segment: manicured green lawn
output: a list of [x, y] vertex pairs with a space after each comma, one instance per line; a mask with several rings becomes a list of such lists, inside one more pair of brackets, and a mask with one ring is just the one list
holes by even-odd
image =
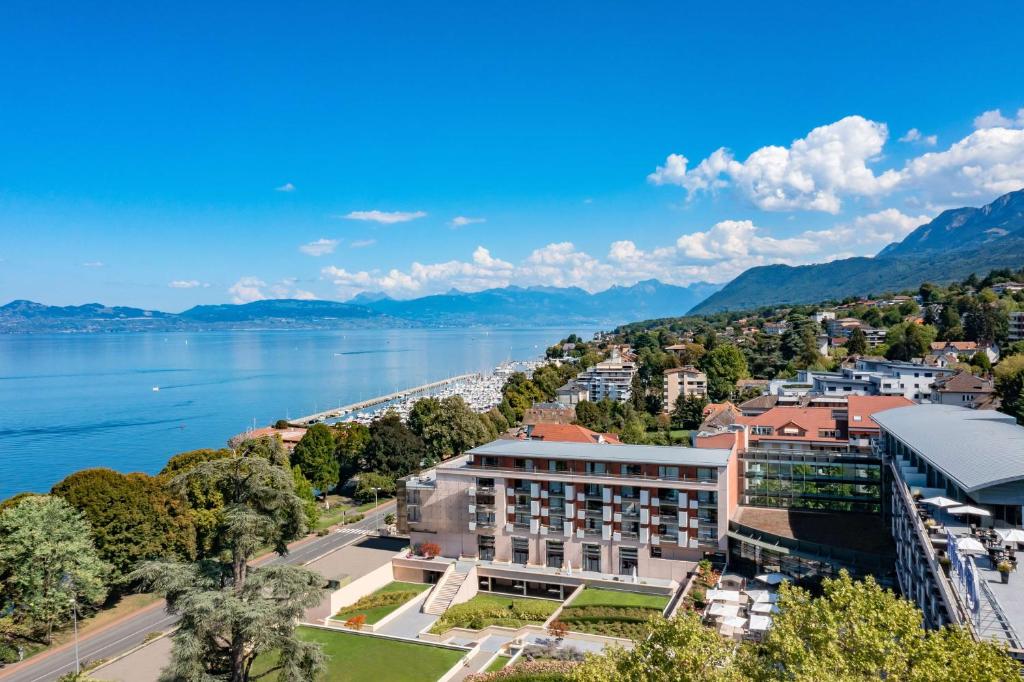
[[511, 658], [510, 656], [500, 655], [495, 660], [491, 662], [488, 666], [483, 672], [493, 672], [501, 669], [505, 667], [508, 663]]
[[467, 602], [450, 607], [431, 629], [432, 633], [442, 633], [453, 627], [459, 627], [477, 630], [493, 625], [515, 628], [528, 624], [541, 624], [559, 607], [559, 601], [516, 597], [486, 593], [480, 593]]
[[366, 615], [366, 623], [371, 624], [376, 623], [429, 588], [428, 584], [395, 581], [362, 598], [354, 604], [345, 608], [334, 616], [335, 620], [345, 621], [359, 614]]
[[559, 618], [571, 631], [634, 639], [644, 636], [647, 630], [647, 622], [650, 618], [660, 616], [669, 601], [668, 597], [627, 592], [623, 591], [588, 587], [562, 611]]
[[668, 603], [669, 598], [664, 596], [644, 594], [615, 590], [587, 587], [577, 598], [572, 601], [569, 608], [575, 607], [592, 606], [631, 607], [649, 608], [663, 610]]
[[[396, 641], [374, 636], [304, 627], [298, 627], [298, 633], [303, 640], [320, 643], [327, 660], [327, 671], [319, 678], [319, 682], [362, 682], [375, 680], [393, 682], [435, 682], [463, 656], [462, 652], [427, 645]], [[275, 664], [274, 656], [267, 655], [257, 658], [252, 670], [253, 675], [265, 672]], [[261, 679], [272, 681], [278, 679], [275, 673]]]

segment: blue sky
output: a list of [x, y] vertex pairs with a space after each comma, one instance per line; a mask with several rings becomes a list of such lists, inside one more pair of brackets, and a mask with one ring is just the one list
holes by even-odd
[[177, 311], [195, 304], [283, 296], [345, 299], [364, 289], [402, 297], [515, 284], [577, 285], [593, 290], [653, 277], [672, 282], [726, 281], [748, 266], [773, 262], [801, 263], [874, 252], [946, 207], [982, 204], [1024, 182], [1024, 57], [1019, 49], [1024, 10], [1018, 3], [868, 3], [832, 7], [822, 3], [755, 3], [692, 7], [690, 3], [168, 3], [158, 8], [128, 4], [6, 2], [0, 19], [0, 299], [27, 298], [60, 305], [96, 301]]

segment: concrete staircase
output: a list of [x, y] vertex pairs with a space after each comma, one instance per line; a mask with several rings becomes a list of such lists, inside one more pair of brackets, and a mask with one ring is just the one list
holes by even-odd
[[449, 607], [473, 567], [473, 562], [459, 562], [455, 564], [452, 572], [446, 574], [434, 588], [433, 592], [424, 605], [423, 612], [433, 615], [442, 615]]

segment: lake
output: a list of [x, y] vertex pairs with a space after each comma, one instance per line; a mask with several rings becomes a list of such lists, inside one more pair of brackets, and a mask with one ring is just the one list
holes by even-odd
[[546, 347], [573, 332], [590, 335], [591, 330], [551, 329], [398, 329], [382, 330], [243, 331], [184, 333], [0, 335], [0, 500], [22, 491], [44, 492], [68, 474], [83, 468], [108, 467], [123, 471], [158, 472], [171, 454], [196, 448], [224, 446], [228, 438], [254, 425], [264, 426], [280, 418], [299, 416], [468, 372], [487, 372], [502, 361], [532, 359], [542, 355]]

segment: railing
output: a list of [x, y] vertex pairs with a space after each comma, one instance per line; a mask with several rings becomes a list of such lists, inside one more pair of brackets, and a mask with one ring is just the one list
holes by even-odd
[[483, 471], [510, 475], [514, 477], [521, 475], [542, 475], [552, 480], [560, 480], [565, 479], [570, 482], [581, 477], [604, 478], [609, 478], [625, 480], [639, 480], [656, 482], [679, 483], [717, 484], [717, 478], [689, 476], [664, 477], [658, 476], [616, 473], [612, 471], [601, 474], [592, 474], [581, 471], [553, 471], [542, 469], [527, 470], [514, 468], [486, 466], [477, 464], [466, 463], [460, 467], [452, 468], [474, 472]]

